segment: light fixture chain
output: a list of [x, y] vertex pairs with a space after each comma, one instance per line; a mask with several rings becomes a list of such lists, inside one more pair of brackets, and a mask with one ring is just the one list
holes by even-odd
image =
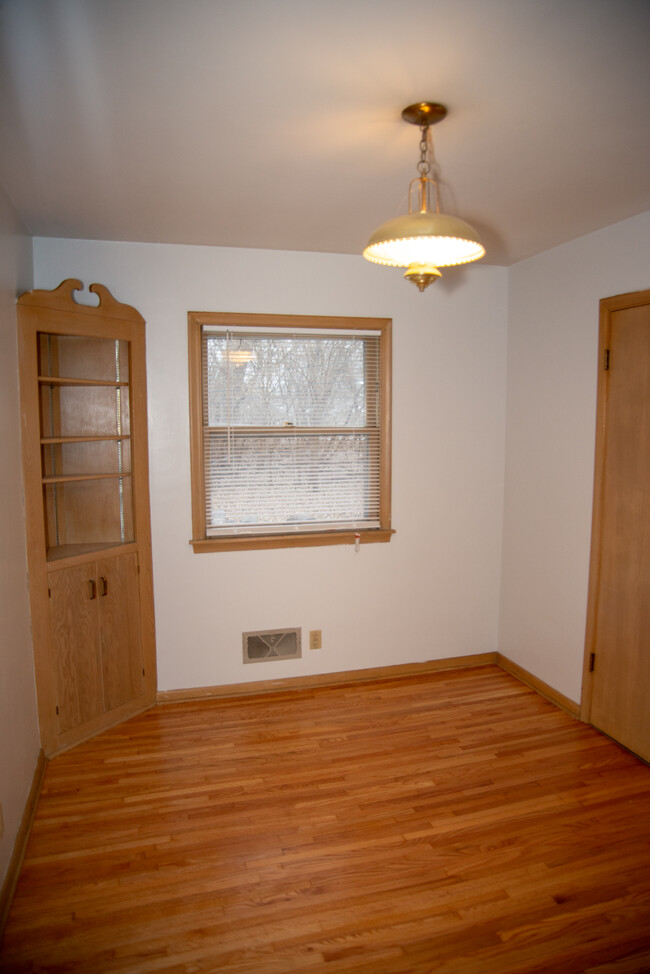
[[428, 137], [429, 125], [422, 125], [420, 131], [421, 131], [420, 148], [420, 159], [417, 165], [417, 169], [421, 177], [427, 177], [431, 170], [431, 165], [429, 159], [429, 148]]

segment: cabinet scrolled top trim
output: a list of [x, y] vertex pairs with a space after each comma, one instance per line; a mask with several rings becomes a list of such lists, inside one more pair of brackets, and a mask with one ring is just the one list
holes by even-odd
[[74, 297], [75, 291], [82, 291], [84, 287], [83, 283], [77, 279], [70, 278], [65, 280], [56, 288], [52, 290], [35, 289], [24, 293], [18, 299], [17, 303], [23, 306], [40, 307], [84, 315], [91, 315], [94, 319], [102, 315], [107, 318], [127, 320], [144, 324], [144, 317], [132, 306], [118, 302], [104, 285], [92, 283], [87, 290], [99, 296], [99, 303], [95, 305], [80, 304]]

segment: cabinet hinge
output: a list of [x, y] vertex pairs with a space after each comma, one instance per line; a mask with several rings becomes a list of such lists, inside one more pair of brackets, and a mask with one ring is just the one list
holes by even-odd
[[604, 358], [603, 367], [604, 371], [608, 371], [610, 368], [610, 349], [606, 348], [604, 351]]
[[595, 666], [595, 653], [591, 652], [593, 653], [590, 653], [589, 664], [589, 671], [590, 673], [594, 672]]
[[145, 675], [145, 670], [143, 667], [142, 672], [143, 678]]
[[56, 714], [58, 717], [59, 713], [59, 709], [58, 704], [55, 709], [56, 709]]
[[48, 598], [50, 598], [52, 597], [51, 588], [48, 587]]

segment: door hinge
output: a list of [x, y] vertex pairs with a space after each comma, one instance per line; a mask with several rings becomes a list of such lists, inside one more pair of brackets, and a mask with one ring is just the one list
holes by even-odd
[[593, 653], [590, 653], [589, 664], [589, 671], [590, 673], [594, 672], [595, 666], [595, 653], [591, 652]]
[[56, 709], [56, 714], [58, 717], [59, 713], [59, 709], [58, 704], [55, 709]]
[[604, 351], [604, 358], [603, 367], [604, 371], [608, 371], [610, 368], [610, 349], [606, 348]]

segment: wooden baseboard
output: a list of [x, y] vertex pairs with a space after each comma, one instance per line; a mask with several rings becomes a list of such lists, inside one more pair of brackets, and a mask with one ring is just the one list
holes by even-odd
[[38, 758], [29, 794], [15, 842], [7, 873], [0, 892], [0, 941], [5, 927], [26, 849], [48, 762], [41, 748]]
[[553, 688], [498, 652], [489, 652], [475, 655], [447, 658], [419, 663], [403, 664], [299, 677], [163, 691], [157, 693], [157, 703], [161, 704], [206, 699], [218, 699], [301, 690], [386, 679], [397, 679], [445, 670], [496, 664], [510, 674], [573, 717], [580, 718], [580, 705]]
[[385, 679], [401, 678], [444, 670], [496, 664], [498, 655], [495, 651], [476, 655], [448, 658], [420, 663], [403, 664], [290, 678], [164, 691], [158, 691], [157, 700], [159, 704], [205, 699], [215, 699], [300, 690]]
[[580, 719], [580, 705], [553, 688], [517, 664], [501, 654], [497, 652], [495, 662], [507, 672], [573, 717]]

